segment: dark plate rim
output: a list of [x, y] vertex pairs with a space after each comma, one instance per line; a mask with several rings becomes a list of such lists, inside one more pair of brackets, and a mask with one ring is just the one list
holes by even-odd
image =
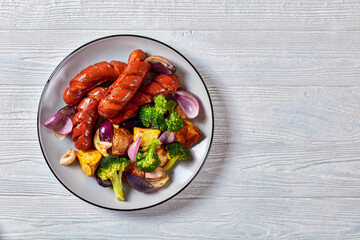
[[[53, 174], [57, 179], [67, 190], [80, 199], [92, 205], [102, 208], [110, 210], [121, 211], [131, 211], [147, 209], [161, 204], [171, 199], [176, 196], [186, 188], [195, 178], [199, 173], [203, 166], [209, 154], [212, 145], [214, 133], [214, 115], [213, 106], [208, 89], [207, 88], [204, 81], [199, 73], [192, 63], [183, 55], [178, 51], [172, 47], [167, 44], [155, 39], [145, 36], [133, 34], [118, 34], [114, 35], [110, 35], [93, 40], [79, 47], [73, 51], [62, 60], [54, 70], [48, 79], [43, 89], [39, 102], [37, 116], [37, 127], [38, 139], [41, 150], [45, 160], [48, 166]], [[39, 126], [40, 116], [40, 107], [44, 93], [47, 88], [50, 81], [58, 70], [63, 64], [67, 60], [77, 52], [81, 49], [95, 42], [110, 38], [116, 38], [118, 37], [126, 37], [143, 38], [149, 40], [154, 41], [161, 44], [174, 51], [187, 61], [195, 71], [201, 80], [205, 89], [207, 93], [210, 104], [211, 109], [212, 121], [212, 130], [210, 142], [209, 147], [202, 164], [197, 171], [190, 181], [177, 192], [171, 196], [166, 199], [155, 204], [140, 208], [122, 209], [107, 207], [94, 203], [78, 195], [68, 188], [61, 180], [56, 174], [50, 165], [45, 155], [43, 147], [40, 140], [40, 130]]]

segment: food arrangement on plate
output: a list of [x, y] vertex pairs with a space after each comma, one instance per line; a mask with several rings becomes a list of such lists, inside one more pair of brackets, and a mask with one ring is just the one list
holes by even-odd
[[77, 150], [71, 149], [58, 161], [63, 165], [68, 165], [78, 160], [80, 167], [87, 176], [94, 177], [99, 185], [103, 187], [112, 187], [117, 200], [125, 200], [123, 192], [123, 183], [128, 184], [134, 189], [141, 192], [150, 192], [165, 185], [170, 178], [166, 171], [174, 167], [174, 163], [179, 160], [187, 160], [190, 156], [189, 148], [198, 143], [201, 137], [201, 132], [189, 119], [195, 118], [199, 112], [199, 103], [194, 95], [180, 88], [180, 78], [175, 74], [176, 68], [169, 60], [160, 56], [151, 56], [147, 57], [144, 51], [137, 49], [130, 54], [127, 64], [119, 61], [99, 62], [84, 69], [70, 81], [69, 86], [63, 94], [63, 99], [67, 105], [46, 121], [44, 126], [54, 131], [57, 138], [61, 140], [67, 135], [72, 134], [72, 139]]

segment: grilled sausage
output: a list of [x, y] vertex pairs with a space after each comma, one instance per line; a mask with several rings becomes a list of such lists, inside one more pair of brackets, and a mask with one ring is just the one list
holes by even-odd
[[157, 96], [157, 95], [161, 94], [165, 96], [174, 92], [180, 87], [180, 79], [177, 75], [173, 74], [169, 75], [161, 74], [156, 76], [153, 80], [145, 84], [140, 87], [140, 91], [141, 91], [153, 97]]
[[64, 91], [63, 98], [66, 104], [76, 106], [81, 100], [90, 90], [103, 83], [109, 81], [113, 81], [117, 79], [122, 73], [126, 69], [127, 64], [119, 61], [112, 61], [109, 63], [104, 61], [95, 64], [88, 67], [83, 70], [78, 74], [70, 81], [70, 86]]
[[136, 116], [139, 110], [140, 106], [142, 106], [152, 101], [152, 97], [151, 96], [140, 91], [137, 91], [135, 95], [127, 105], [117, 114], [113, 117], [108, 119], [110, 122], [114, 124], [119, 124], [131, 118]]
[[72, 139], [75, 143], [75, 147], [80, 150], [89, 150], [92, 145], [92, 135], [93, 129], [98, 117], [98, 104], [105, 94], [107, 90], [106, 88], [98, 87], [89, 92], [86, 98], [83, 98], [76, 108], [76, 112], [73, 118], [73, 124], [74, 126], [73, 130]]
[[154, 80], [142, 85], [135, 95], [127, 105], [117, 114], [113, 117], [108, 120], [114, 124], [119, 124], [131, 118], [136, 116], [141, 106], [151, 102], [154, 96], [156, 96], [159, 94], [166, 96], [176, 91], [180, 86], [180, 79], [177, 75], [173, 74], [169, 75], [162, 74], [155, 76]]
[[136, 50], [132, 53], [135, 57], [130, 56], [130, 59], [132, 59], [124, 71], [118, 79], [110, 86], [109, 90], [99, 104], [98, 111], [101, 116], [107, 118], [113, 117], [122, 110], [125, 105], [131, 100], [142, 83], [146, 75], [151, 67], [149, 63], [143, 62], [145, 54], [141, 54], [142, 50]]

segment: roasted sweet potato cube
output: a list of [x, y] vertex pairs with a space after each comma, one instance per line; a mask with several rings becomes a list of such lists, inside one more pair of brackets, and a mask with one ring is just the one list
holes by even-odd
[[83, 170], [86, 175], [90, 177], [93, 176], [97, 168], [100, 163], [102, 158], [102, 154], [99, 151], [95, 150], [90, 150], [84, 151], [80, 150], [76, 152], [77, 158], [78, 158], [81, 169]]
[[185, 148], [188, 148], [195, 144], [200, 138], [202, 134], [201, 133], [197, 127], [191, 122], [187, 120], [184, 120], [184, 127], [176, 133], [177, 141], [181, 143]]

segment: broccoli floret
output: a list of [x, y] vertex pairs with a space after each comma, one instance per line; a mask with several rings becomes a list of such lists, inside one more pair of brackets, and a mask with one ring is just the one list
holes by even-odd
[[117, 199], [118, 200], [124, 200], [122, 186], [123, 188], [122, 181], [122, 174], [125, 168], [129, 165], [129, 161], [125, 158], [111, 155], [103, 158], [97, 170], [97, 176], [101, 178], [104, 181], [110, 179], [111, 183], [112, 183], [114, 192]]
[[154, 128], [159, 130], [163, 132], [167, 130], [167, 125], [164, 119], [162, 118], [158, 118], [154, 124], [153, 126]]
[[137, 159], [137, 165], [140, 170], [144, 172], [149, 172], [155, 170], [161, 163], [161, 162], [156, 152], [156, 148], [161, 145], [161, 143], [159, 139], [155, 138], [151, 140], [151, 141], [148, 145], [142, 148], [137, 154], [136, 161]]
[[157, 129], [164, 131], [168, 130], [171, 131], [178, 131], [184, 126], [184, 122], [178, 114], [173, 111], [177, 103], [173, 100], [167, 101], [163, 95], [159, 95], [154, 98], [154, 105], [148, 104], [140, 108], [139, 118], [141, 122], [145, 127]]
[[172, 167], [174, 163], [178, 160], [184, 160], [188, 159], [190, 155], [190, 151], [186, 148], [180, 143], [178, 142], [174, 142], [172, 143], [171, 143], [166, 146], [168, 161], [164, 168], [162, 169], [166, 170]]
[[163, 95], [159, 94], [160, 95], [155, 96], [153, 100], [154, 102], [154, 107], [155, 111], [162, 115], [164, 115], [166, 113], [167, 109], [167, 101]]
[[159, 116], [159, 115], [154, 109], [154, 107], [149, 104], [142, 106], [139, 113], [139, 117], [142, 124], [146, 127], [151, 127], [154, 122]]
[[166, 106], [167, 108], [167, 112], [168, 110], [169, 114], [173, 113], [175, 108], [177, 104], [177, 102], [172, 99], [167, 102], [167, 106]]
[[174, 132], [176, 132], [183, 128], [184, 124], [184, 120], [182, 119], [180, 115], [174, 112], [172, 113], [171, 113], [168, 119], [165, 119], [166, 124], [167, 128], [167, 130]]

